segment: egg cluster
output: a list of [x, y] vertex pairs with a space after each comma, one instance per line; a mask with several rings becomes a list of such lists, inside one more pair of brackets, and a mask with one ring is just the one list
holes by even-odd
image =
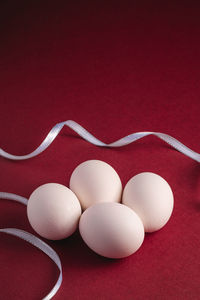
[[94, 252], [105, 257], [114, 258], [120, 258], [129, 256], [138, 250], [143, 242], [145, 232], [153, 232], [158, 230], [166, 224], [172, 213], [174, 200], [172, 191], [168, 183], [160, 176], [156, 174], [148, 172], [141, 173], [131, 178], [128, 182], [123, 191], [120, 178], [115, 170], [108, 164], [102, 161], [96, 160], [90, 160], [82, 163], [76, 167], [72, 174], [70, 179], [69, 188], [63, 185], [55, 183], [47, 183], [37, 188], [30, 196], [27, 207], [27, 213], [30, 224], [38, 234], [47, 239], [56, 240], [67, 238], [79, 227], [79, 231], [84, 241]]

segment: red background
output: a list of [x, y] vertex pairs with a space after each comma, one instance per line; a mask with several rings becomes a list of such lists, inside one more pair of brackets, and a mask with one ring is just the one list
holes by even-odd
[[[69, 119], [75, 120], [103, 141], [111, 142], [133, 132], [142, 131], [159, 131], [172, 135], [199, 153], [200, 109], [200, 8], [197, 1], [173, 1], [162, 4], [157, 1], [0, 1], [0, 125], [1, 147], [10, 153], [21, 155], [31, 152], [39, 145], [54, 124]], [[173, 149], [155, 137], [148, 137], [120, 149], [104, 149], [96, 147], [79, 138], [71, 130], [66, 127], [47, 150], [39, 156], [26, 161], [11, 161], [0, 158], [1, 173], [0, 190], [14, 193], [27, 197], [40, 185], [49, 182], [56, 182], [68, 185], [70, 175], [75, 167], [81, 162], [88, 159], [99, 159], [111, 164], [119, 174], [124, 185], [133, 175], [143, 171], [151, 171], [159, 174], [167, 180], [173, 189], [175, 200], [174, 212], [168, 224], [161, 230], [153, 234], [148, 234], [140, 250], [130, 257], [120, 260], [111, 260], [98, 256], [87, 248], [77, 233], [68, 239], [57, 242], [47, 242], [59, 253], [63, 266], [64, 279], [62, 286], [54, 299], [74, 299], [78, 300], [95, 299], [103, 300], [168, 299], [200, 299], [200, 211], [199, 164]], [[58, 273], [56, 268], [49, 258], [33, 247], [17, 238], [1, 234], [0, 239], [0, 299], [40, 299], [46, 295], [56, 281]], [[27, 221], [25, 206], [9, 201], [1, 200], [0, 209], [0, 227], [14, 227], [33, 232]]]

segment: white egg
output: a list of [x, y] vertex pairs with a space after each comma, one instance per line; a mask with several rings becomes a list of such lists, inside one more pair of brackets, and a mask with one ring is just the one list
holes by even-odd
[[142, 222], [136, 213], [125, 205], [118, 203], [110, 203], [99, 203], [95, 204], [87, 209], [82, 215], [80, 219], [79, 226], [79, 230], [82, 237], [86, 244], [96, 253], [105, 257], [112, 258], [121, 258], [126, 257], [132, 254], [138, 250], [142, 243], [144, 239], [144, 228]]
[[90, 160], [82, 163], [76, 167], [71, 176], [69, 185], [71, 190], [76, 194], [80, 202], [83, 209], [87, 208], [95, 203], [104, 202], [121, 202], [122, 186], [121, 181], [116, 171], [108, 164], [102, 161], [98, 160]]
[[122, 203], [128, 206], [134, 210], [142, 220], [146, 232], [153, 232], [158, 230], [164, 226], [168, 221], [172, 213], [173, 209], [174, 202], [173, 195], [172, 191], [167, 181], [160, 176], [156, 174], [149, 172], [145, 172], [137, 175], [131, 178], [125, 186], [122, 198]]
[[75, 194], [69, 189], [65, 186], [60, 184], [54, 183], [49, 183], [41, 186], [36, 189], [31, 195], [28, 202], [27, 209], [27, 213], [29, 221], [31, 225], [36, 232], [43, 237], [48, 239], [55, 240], [63, 239], [69, 236], [77, 229], [79, 220], [81, 213], [81, 207], [79, 202]]

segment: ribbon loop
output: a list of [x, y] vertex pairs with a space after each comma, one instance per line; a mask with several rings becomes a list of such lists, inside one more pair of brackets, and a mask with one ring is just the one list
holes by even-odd
[[[1, 230], [0, 228], [0, 232], [12, 235], [22, 239], [26, 241], [34, 246], [39, 249], [51, 258], [51, 259], [57, 266], [60, 272], [59, 277], [56, 283], [52, 289], [48, 294], [48, 295], [43, 298], [43, 300], [50, 300], [56, 294], [60, 287], [62, 282], [62, 268], [60, 259], [57, 253], [47, 244], [37, 237], [32, 234], [22, 230], [14, 228], [2, 228]], [[28, 200], [25, 198], [12, 193], [0, 192], [0, 198], [4, 199], [13, 200], [21, 203], [25, 205], [27, 205]]]

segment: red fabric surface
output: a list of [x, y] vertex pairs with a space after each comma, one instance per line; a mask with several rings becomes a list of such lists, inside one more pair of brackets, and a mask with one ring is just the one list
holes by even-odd
[[[29, 153], [37, 147], [52, 127], [58, 122], [71, 119], [79, 123], [105, 142], [111, 142], [133, 132], [142, 131], [158, 131], [170, 134], [199, 153], [200, 109], [200, 23], [198, 1], [177, 1], [169, 3], [145, 1], [70, 1], [1, 1], [0, 6], [0, 125], [1, 147], [10, 153], [21, 155]], [[81, 139], [68, 128], [64, 128], [52, 145], [38, 157], [25, 161], [11, 161], [0, 158], [1, 172], [0, 191], [12, 192], [27, 197], [40, 185], [49, 182], [55, 182], [68, 185], [70, 176], [74, 168], [81, 162], [88, 159], [99, 159], [111, 164], [118, 172], [124, 186], [129, 178], [143, 171], [151, 171], [163, 176], [170, 184], [174, 193], [175, 205], [172, 217], [166, 226], [158, 232], [146, 235], [145, 241], [139, 251], [126, 259], [118, 260], [106, 259], [95, 254], [83, 243], [78, 232], [66, 240], [55, 242], [48, 242], [58, 253], [62, 261], [64, 278], [62, 286], [54, 299], [103, 299], [107, 300], [164, 299], [200, 299], [200, 205], [199, 164], [173, 149], [155, 137], [148, 137], [122, 148], [116, 149], [98, 148]], [[17, 238], [1, 234], [0, 239], [0, 299], [42, 299], [55, 283], [58, 273], [55, 265], [43, 253]], [[22, 205], [1, 199], [0, 206], [0, 228], [14, 227], [33, 232], [26, 218], [26, 208]]]

